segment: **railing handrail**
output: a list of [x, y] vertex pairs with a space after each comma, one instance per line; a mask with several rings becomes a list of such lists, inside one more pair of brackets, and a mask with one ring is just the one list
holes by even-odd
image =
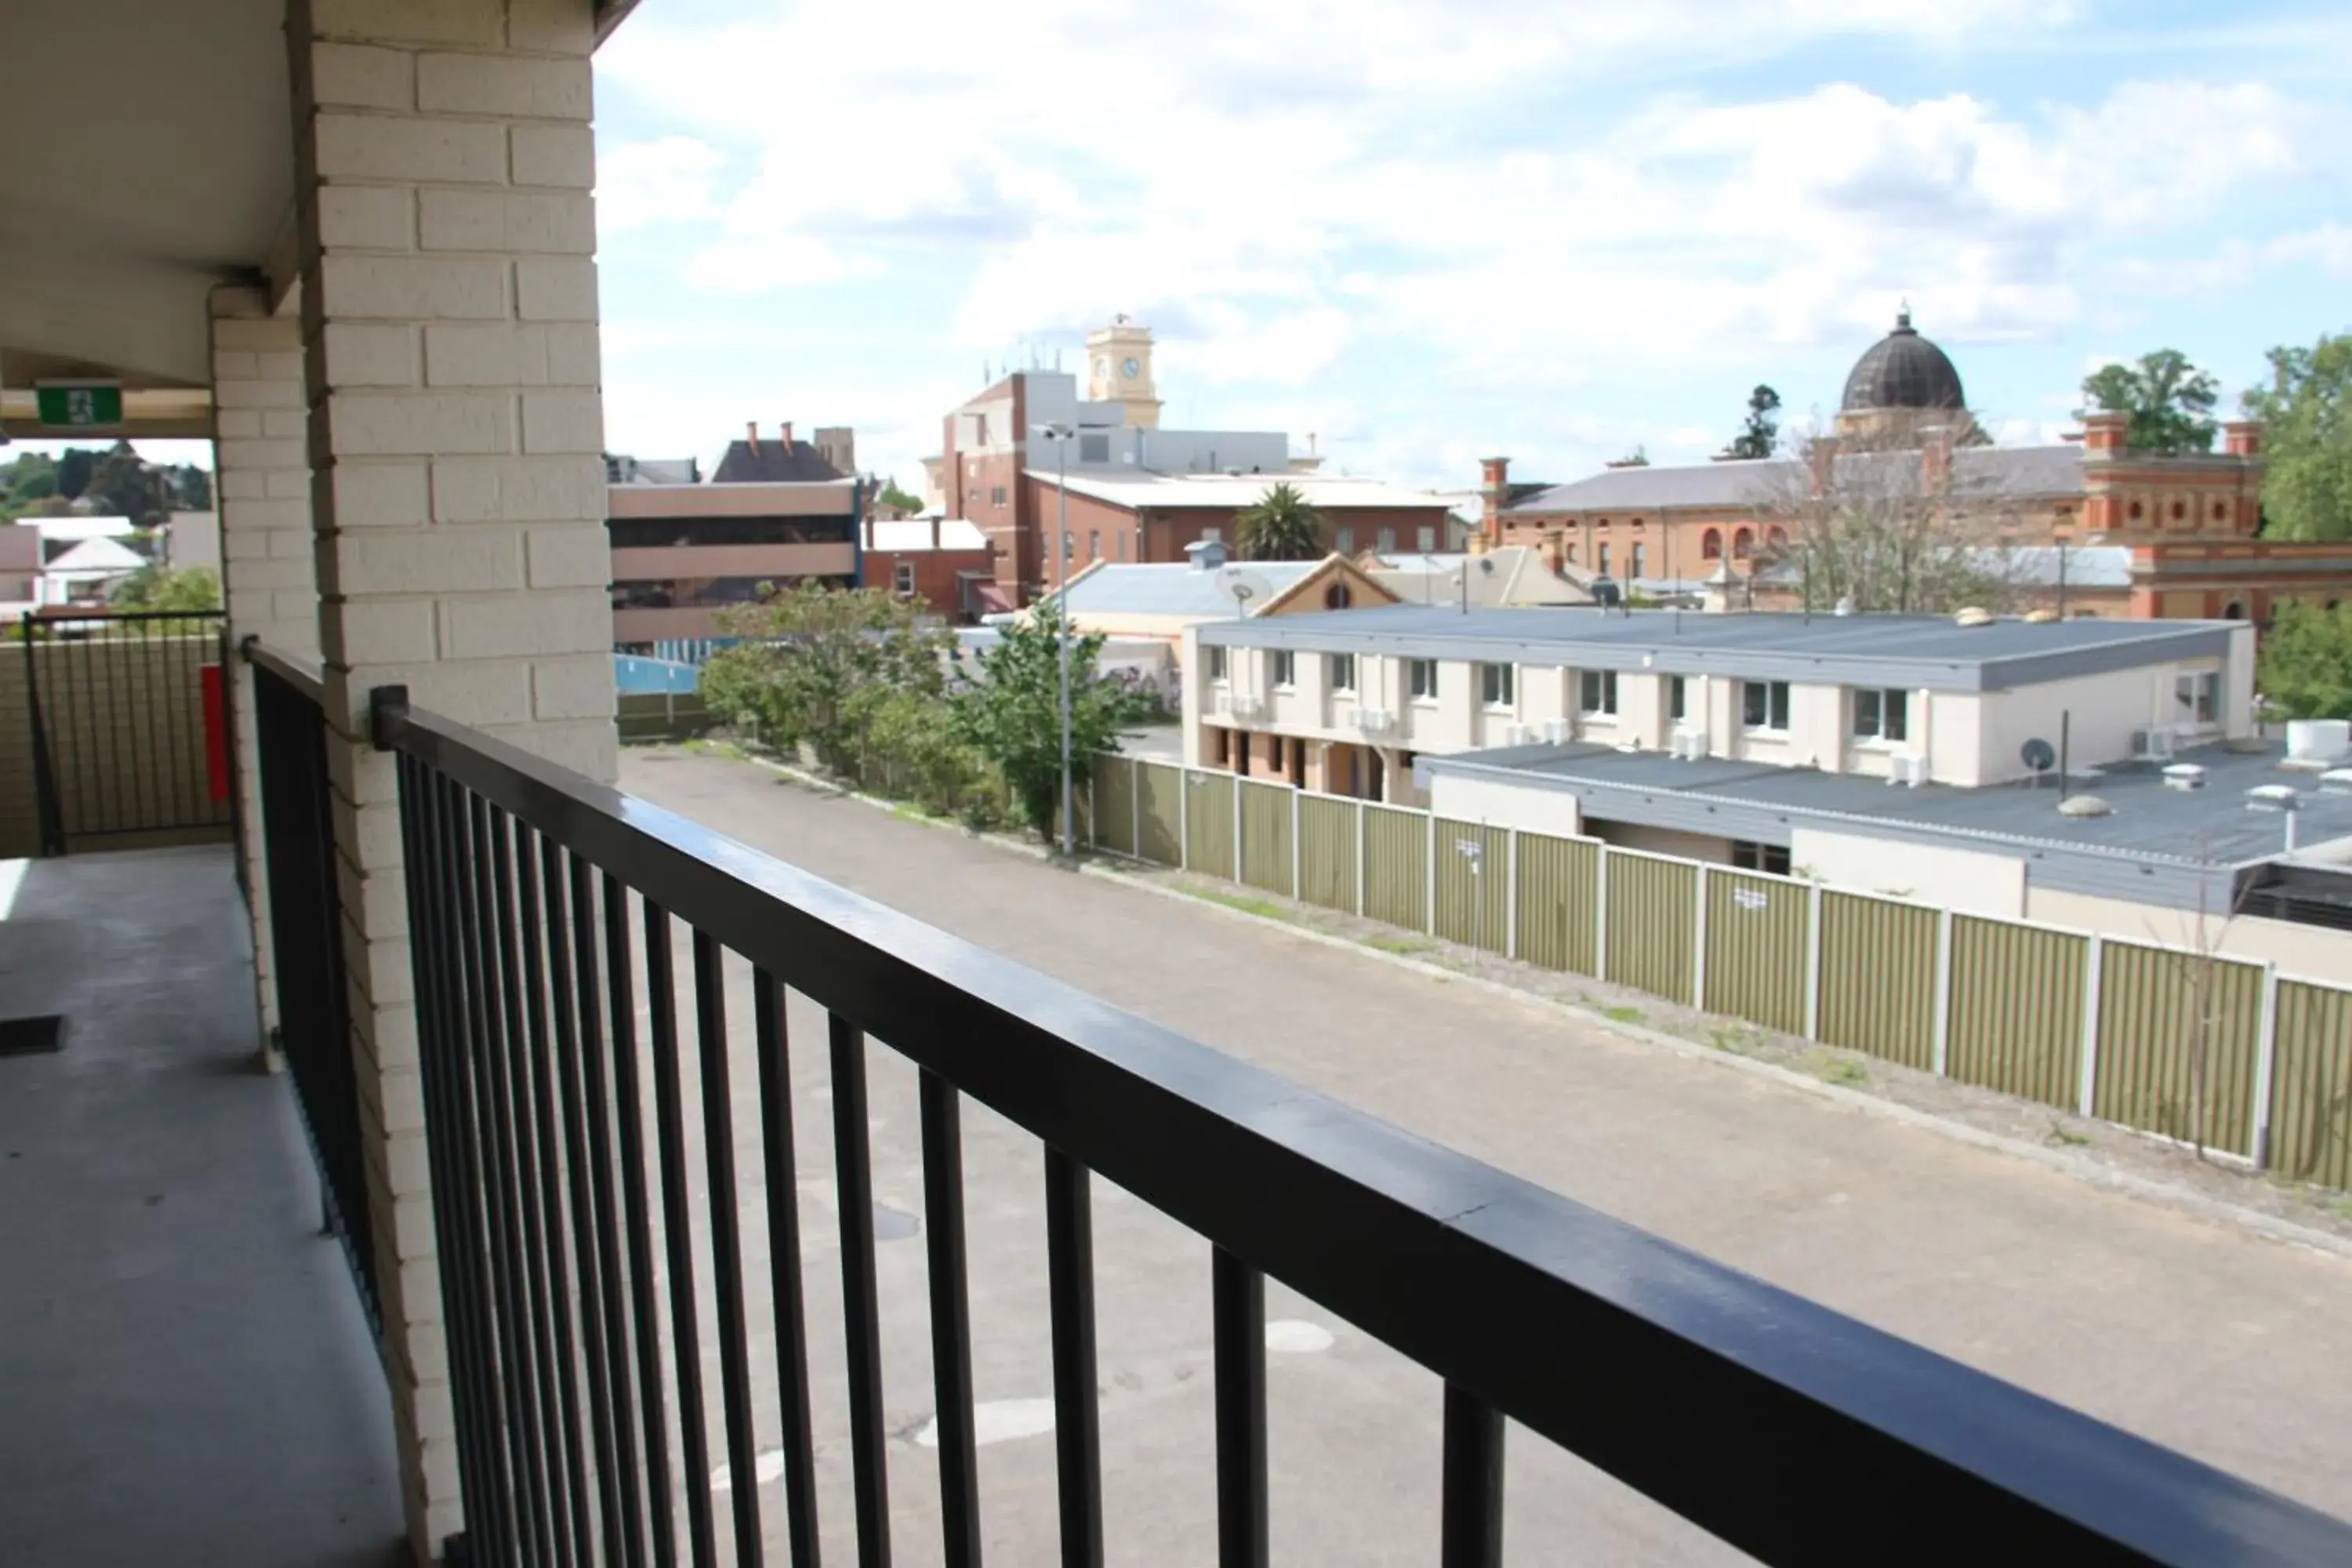
[[[399, 689], [380, 689], [372, 706], [376, 744], [405, 752], [620, 879], [657, 905], [1234, 1255], [1325, 1305], [1422, 1365], [1714, 1534], [1767, 1561], [1889, 1560], [1907, 1539], [1940, 1558], [2003, 1560], [2028, 1547], [2080, 1562], [2281, 1563], [2352, 1560], [2351, 1525], [1780, 1289], [1207, 1047], [786, 864], [703, 826], [407, 702]], [[1819, 1499], [1825, 1474], [1864, 1506]]]
[[324, 705], [324, 669], [319, 661], [289, 652], [272, 648], [261, 641], [257, 634], [248, 634], [239, 643], [239, 651], [246, 662], [265, 668], [299, 689], [314, 703]]

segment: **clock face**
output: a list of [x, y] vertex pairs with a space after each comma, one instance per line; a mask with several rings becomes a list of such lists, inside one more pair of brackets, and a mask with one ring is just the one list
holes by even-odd
[[1124, 361], [1121, 368], [1124, 375], [1129, 379], [1134, 379], [1139, 374], [1140, 363], [1137, 358], [1129, 357]]

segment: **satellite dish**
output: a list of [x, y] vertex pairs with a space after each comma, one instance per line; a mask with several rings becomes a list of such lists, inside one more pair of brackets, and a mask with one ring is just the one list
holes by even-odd
[[2037, 737], [2025, 742], [2021, 748], [2020, 756], [2024, 764], [2037, 774], [2046, 773], [2054, 765], [2057, 759], [2055, 750], [2048, 741]]
[[1234, 602], [1237, 617], [1247, 617], [1253, 605], [1262, 606], [1273, 597], [1271, 584], [1262, 575], [1237, 565], [1229, 565], [1217, 569], [1216, 582], [1219, 592]]

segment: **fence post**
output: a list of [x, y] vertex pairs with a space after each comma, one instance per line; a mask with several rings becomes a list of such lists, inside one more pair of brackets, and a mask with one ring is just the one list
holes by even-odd
[[1594, 923], [1595, 940], [1595, 978], [1605, 981], [1608, 977], [1609, 937], [1609, 873], [1610, 853], [1607, 844], [1596, 841], [1596, 904]]
[[2271, 1118], [2276, 1050], [2278, 971], [2275, 960], [2263, 964], [2253, 1093], [2251, 1110], [2252, 1124], [2250, 1146], [2257, 1169], [2270, 1168]]
[[1179, 853], [1177, 865], [1179, 868], [1190, 869], [1189, 801], [1195, 781], [1190, 770], [1179, 766]]
[[1131, 823], [1130, 853], [1139, 860], [1144, 859], [1140, 830], [1142, 816], [1141, 800], [1144, 764], [1140, 759], [1131, 757], [1129, 761], [1130, 773], [1130, 810]]
[[2087, 967], [2084, 990], [2084, 1013], [2077, 1113], [2089, 1119], [2094, 1113], [2095, 1079], [2098, 1068], [2097, 1045], [2104, 970], [2104, 936], [2095, 931], [2087, 939], [2085, 960]]
[[1809, 891], [1809, 924], [1807, 944], [1805, 994], [1805, 1033], [1808, 1039], [1819, 1041], [1820, 1037], [1820, 1005], [1822, 986], [1823, 894], [1821, 884], [1811, 883]]
[[1244, 882], [1244, 795], [1248, 785], [1245, 774], [1235, 774], [1232, 782], [1232, 822], [1229, 881]]
[[1424, 915], [1424, 924], [1427, 934], [1435, 935], [1437, 920], [1437, 819], [1433, 809], [1422, 813], [1424, 824], [1424, 839], [1426, 851]]
[[1948, 1068], [1953, 936], [1953, 913], [1948, 907], [1938, 910], [1939, 927], [1935, 988], [1932, 1070], [1937, 1076], [1946, 1076]]
[[1294, 784], [1290, 795], [1290, 834], [1292, 896], [1295, 901], [1303, 900], [1303, 881], [1302, 878], [1303, 852], [1301, 836], [1302, 816], [1301, 790]]
[[1709, 889], [1709, 864], [1696, 861], [1695, 904], [1696, 918], [1691, 1006], [1701, 1011], [1706, 1011], [1706, 972], [1709, 918], [1708, 898]]
[[1360, 796], [1356, 801], [1355, 903], [1356, 912], [1360, 918], [1365, 915], [1368, 847], [1368, 824], [1364, 801]]
[[1506, 887], [1506, 955], [1515, 961], [1519, 957], [1517, 889], [1517, 866], [1519, 844], [1519, 830], [1514, 826], [1507, 829]]

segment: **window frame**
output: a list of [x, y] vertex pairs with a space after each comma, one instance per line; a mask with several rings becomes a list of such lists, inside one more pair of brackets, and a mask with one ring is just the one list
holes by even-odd
[[[1581, 719], [1613, 722], [1619, 712], [1619, 672], [1612, 669], [1580, 669], [1578, 673], [1578, 712]], [[1591, 700], [1597, 696], [1597, 704]]]
[[1324, 657], [1328, 688], [1334, 692], [1353, 692], [1357, 689], [1355, 655], [1351, 653], [1328, 653]]
[[903, 559], [895, 563], [893, 568], [894, 590], [897, 595], [903, 597], [912, 597], [916, 591], [916, 568], [914, 563]]
[[2180, 721], [2200, 728], [2221, 728], [2222, 721], [2222, 698], [2220, 671], [2188, 671], [2176, 674], [2175, 685], [2176, 708], [2187, 710], [2187, 719]]
[[1507, 662], [1480, 662], [1479, 690], [1482, 706], [1490, 710], [1511, 711], [1516, 710], [1516, 667]]
[[1438, 661], [1433, 658], [1407, 658], [1405, 661], [1405, 682], [1410, 702], [1434, 707], [1439, 700], [1440, 677], [1438, 671]]
[[[1850, 735], [1857, 742], [1887, 746], [1907, 744], [1909, 689], [1903, 688], [1855, 688], [1851, 689], [1852, 711], [1848, 726]], [[1871, 715], [1868, 728], [1864, 728], [1865, 701]]]
[[[1791, 684], [1785, 680], [1753, 681], [1743, 679], [1741, 683], [1741, 716], [1743, 733], [1784, 737], [1789, 733], [1792, 705]], [[1748, 693], [1760, 690], [1764, 695], [1764, 718], [1761, 721], [1750, 721]]]
[[1296, 661], [1294, 649], [1280, 648], [1268, 650], [1269, 685], [1276, 690], [1296, 689]]
[[1673, 723], [1687, 722], [1688, 713], [1686, 677], [1680, 675], [1670, 675], [1665, 678], [1667, 681], [1666, 700], [1668, 722]]
[[1226, 648], [1221, 645], [1207, 645], [1202, 648], [1206, 679], [1213, 684], [1226, 684], [1229, 679], [1229, 666]]

